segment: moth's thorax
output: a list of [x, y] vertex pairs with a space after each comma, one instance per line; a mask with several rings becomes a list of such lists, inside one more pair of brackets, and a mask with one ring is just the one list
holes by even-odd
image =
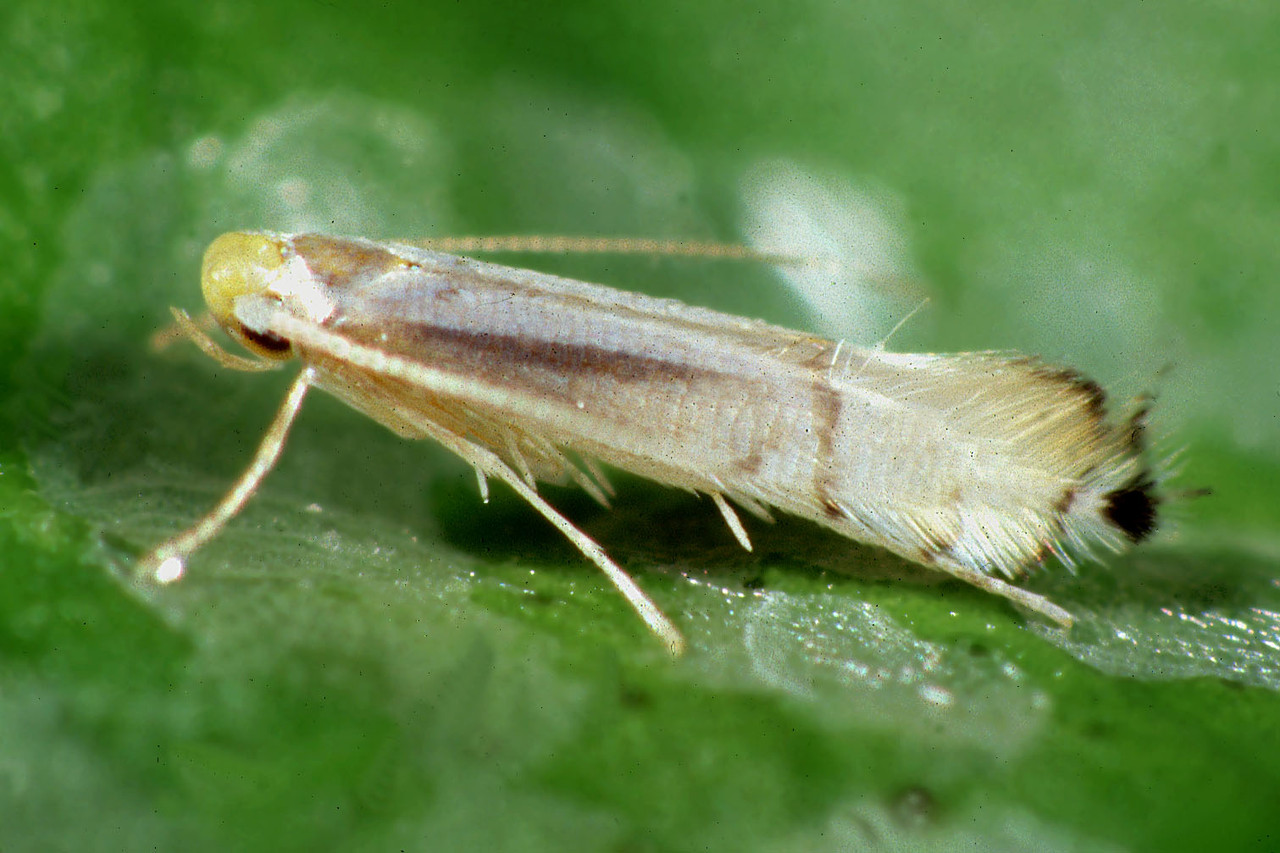
[[291, 314], [317, 324], [323, 324], [334, 312], [336, 307], [329, 286], [324, 279], [313, 271], [306, 258], [292, 251], [286, 242], [286, 259], [266, 288], [265, 295], [277, 299]]

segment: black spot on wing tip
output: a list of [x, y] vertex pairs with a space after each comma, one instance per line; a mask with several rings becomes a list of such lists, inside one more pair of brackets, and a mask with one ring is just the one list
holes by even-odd
[[1156, 528], [1157, 510], [1160, 501], [1154, 493], [1155, 483], [1144, 474], [1125, 486], [1106, 495], [1106, 505], [1103, 511], [1106, 517], [1134, 543], [1138, 543], [1149, 537]]

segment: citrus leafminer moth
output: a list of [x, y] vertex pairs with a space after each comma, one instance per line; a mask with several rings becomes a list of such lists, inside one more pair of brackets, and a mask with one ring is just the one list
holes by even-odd
[[[223, 499], [189, 530], [158, 546], [140, 561], [141, 571], [162, 582], [181, 577], [187, 558], [237, 514], [277, 460], [308, 388], [323, 388], [406, 438], [433, 438], [475, 468], [483, 491], [488, 477], [503, 481], [557, 528], [612, 581], [648, 626], [674, 653], [684, 648], [680, 631], [601, 547], [538, 495], [536, 482], [573, 480], [603, 504], [612, 491], [597, 461], [710, 497], [740, 544], [752, 547], [732, 505], [767, 519], [771, 508], [791, 513], [1001, 595], [1066, 626], [1073, 617], [1050, 600], [1010, 583], [1046, 557], [1070, 561], [1141, 541], [1153, 531], [1159, 502], [1143, 442], [1144, 409], [1122, 420], [1109, 413], [1101, 388], [1077, 374], [1028, 357], [996, 353], [909, 354], [859, 348], [716, 311], [398, 243], [319, 235], [240, 232], [219, 236], [203, 257], [202, 289], [212, 316], [253, 358], [231, 355], [212, 341], [185, 313], [174, 310], [181, 329], [224, 366], [256, 371], [297, 357], [303, 366], [247, 469]], [[663, 245], [630, 241], [617, 247], [667, 252]], [[560, 247], [609, 248], [607, 240]], [[521, 248], [501, 241], [477, 249]]]

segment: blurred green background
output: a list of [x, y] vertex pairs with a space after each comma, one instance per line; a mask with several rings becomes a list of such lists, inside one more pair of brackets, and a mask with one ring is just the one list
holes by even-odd
[[[0, 742], [0, 849], [842, 850], [847, 849], [1274, 849], [1280, 820], [1280, 461], [1277, 251], [1280, 9], [1267, 3], [880, 4], [590, 3], [104, 3], [14, 0], [0, 10]], [[288, 377], [229, 374], [187, 346], [156, 354], [146, 344], [173, 304], [199, 309], [198, 257], [211, 238], [230, 228], [318, 229], [375, 236], [533, 232], [744, 240], [763, 181], [798, 173], [872, 201], [901, 240], [902, 269], [933, 304], [893, 339], [895, 349], [1019, 349], [1079, 367], [1124, 397], [1155, 387], [1160, 454], [1180, 452], [1174, 489], [1212, 486], [1213, 497], [1173, 503], [1163, 536], [1135, 553], [1028, 581], [1082, 618], [1070, 634], [1051, 629], [996, 600], [794, 521], [749, 525], [757, 551], [741, 553], [708, 502], [625, 477], [612, 513], [563, 488], [546, 493], [625, 565], [690, 637], [691, 653], [671, 663], [601, 576], [506, 490], [482, 506], [471, 473], [438, 449], [402, 441], [321, 394], [309, 401], [281, 465], [249, 509], [194, 561], [184, 583], [147, 595], [124, 580], [134, 556], [203, 513], [247, 461]], [[790, 324], [815, 322], [770, 271], [703, 262], [519, 257], [513, 260]]]

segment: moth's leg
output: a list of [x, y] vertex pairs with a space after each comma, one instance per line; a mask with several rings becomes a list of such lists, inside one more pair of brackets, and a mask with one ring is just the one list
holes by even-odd
[[[154, 351], [162, 351], [178, 341], [191, 338], [183, 322], [176, 320], [174, 322], [153, 333], [148, 342]], [[216, 322], [210, 312], [206, 311], [193, 318], [189, 318], [190, 322], [197, 328], [203, 332], [212, 332], [217, 326]]]
[[945, 572], [987, 592], [1003, 597], [1040, 614], [1066, 628], [1070, 628], [1075, 623], [1072, 614], [1043, 596], [1006, 582], [1000, 579], [966, 567], [954, 562], [949, 561], [944, 563], [938, 563], [935, 567]]
[[184, 338], [191, 340], [200, 349], [223, 367], [244, 372], [258, 372], [278, 369], [281, 365], [280, 361], [258, 357], [249, 358], [229, 352], [213, 340], [207, 332], [216, 327], [210, 312], [206, 312], [195, 319], [181, 309], [170, 307], [175, 323], [152, 335], [151, 346], [158, 351], [165, 349], [175, 341]]
[[710, 496], [721, 513], [726, 523], [737, 540], [746, 551], [753, 551], [746, 531], [736, 513], [720, 492], [713, 492]]
[[489, 502], [489, 491], [487, 479], [485, 471], [476, 466], [475, 471], [479, 491], [482, 502], [486, 504]]
[[566, 468], [571, 479], [601, 506], [607, 509], [612, 507], [608, 496], [589, 475], [578, 467], [570, 460]]
[[525, 482], [532, 488], [536, 488], [536, 481], [531, 469], [523, 453], [520, 449], [515, 434], [509, 428], [503, 431], [504, 443], [508, 454], [515, 464]]
[[[604, 488], [593, 479], [590, 473], [586, 471], [557, 447], [548, 442], [545, 447], [539, 449], [545, 459], [556, 464], [561, 476], [567, 477], [581, 488], [594, 500], [604, 508], [611, 508], [609, 496]], [[527, 484], [536, 491], [536, 482], [529, 470], [527, 462], [522, 455], [513, 456], [517, 468]], [[518, 448], [513, 445], [509, 452], [519, 453]]]
[[735, 493], [733, 497], [734, 502], [740, 507], [763, 521], [772, 524], [776, 522], [772, 514], [766, 506], [755, 499], [739, 493]]
[[600, 488], [607, 496], [612, 497], [616, 495], [616, 491], [608, 479], [606, 474], [597, 462], [589, 456], [585, 455], [581, 457], [584, 466], [589, 474], [598, 484]]
[[645, 594], [628, 574], [612, 561], [601, 547], [558, 512], [525, 483], [522, 477], [493, 452], [470, 442], [464, 438], [433, 423], [424, 422], [422, 426], [429, 435], [477, 469], [508, 484], [531, 506], [558, 529], [593, 563], [603, 571], [654, 634], [662, 641], [673, 655], [679, 655], [684, 649], [685, 643], [678, 629]]
[[185, 570], [185, 559], [212, 539], [241, 510], [276, 463], [283, 449], [289, 431], [301, 407], [304, 397], [314, 378], [314, 369], [306, 368], [295, 378], [251, 462], [233, 486], [215, 507], [188, 529], [158, 546], [139, 560], [136, 569], [138, 575], [160, 583], [168, 583], [179, 579]]

